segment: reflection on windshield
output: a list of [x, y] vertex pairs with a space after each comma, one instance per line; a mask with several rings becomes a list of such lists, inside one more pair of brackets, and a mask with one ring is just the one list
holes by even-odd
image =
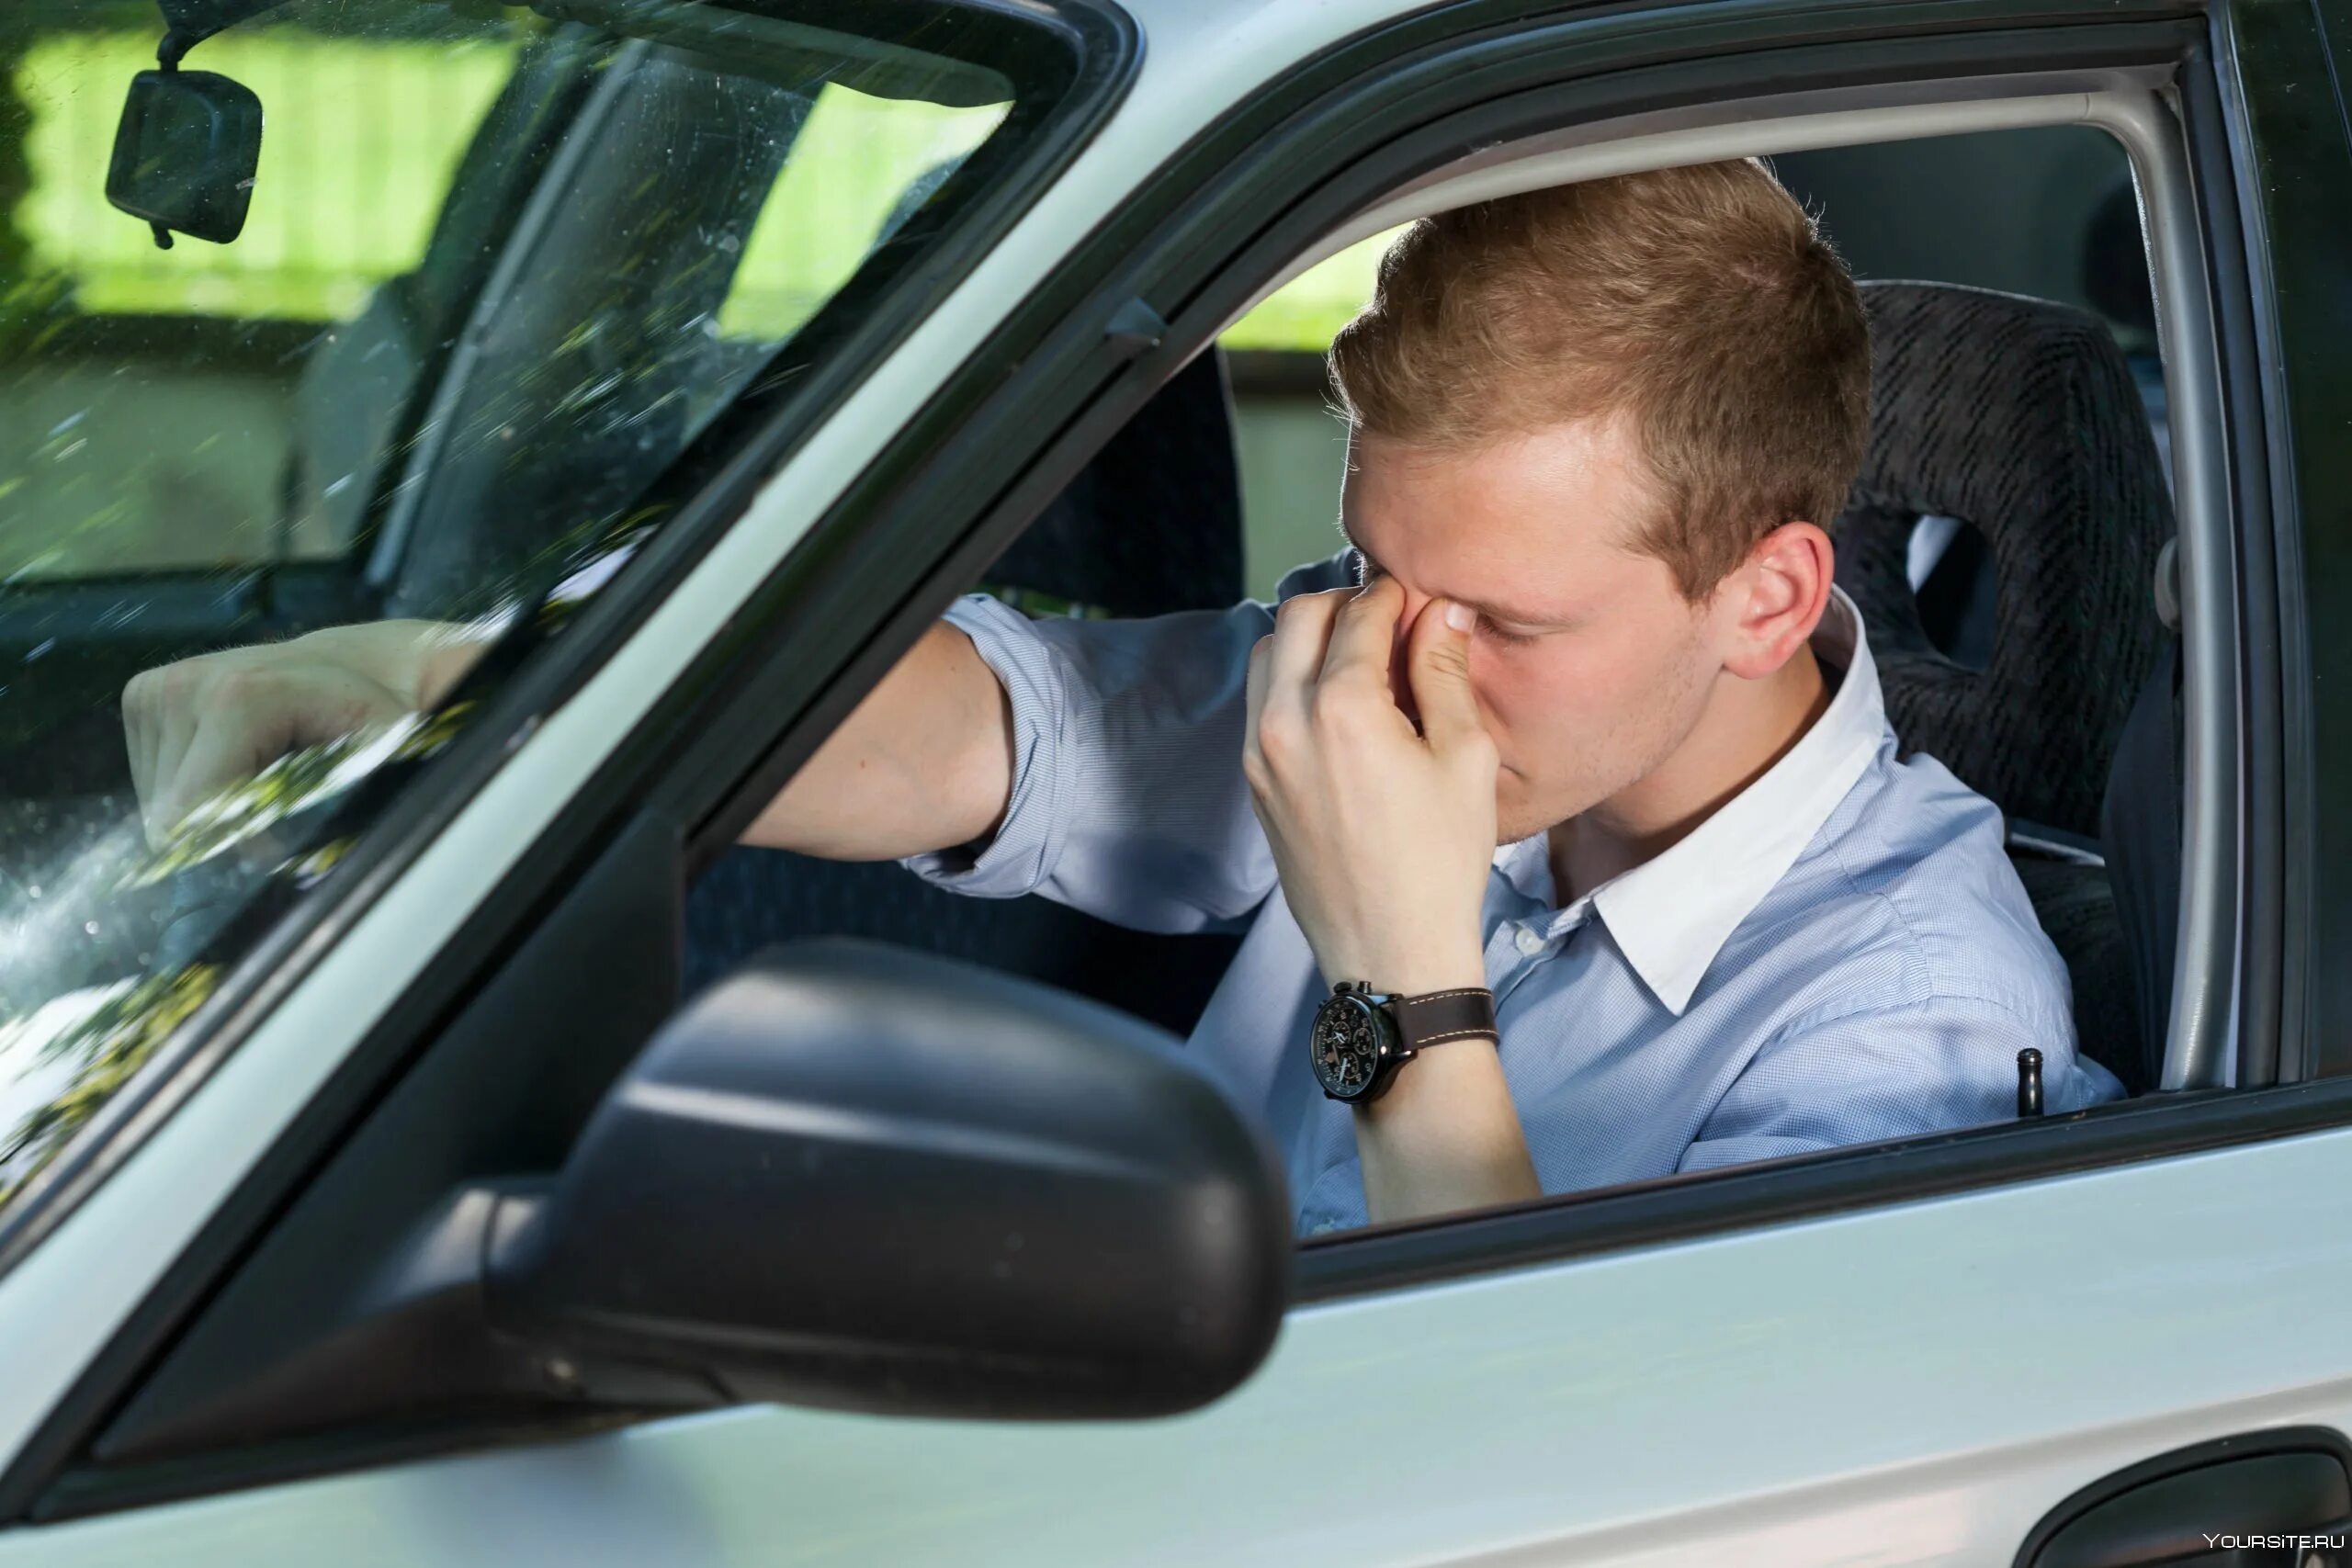
[[[412, 787], [531, 654], [616, 579], [680, 502], [679, 458], [738, 399], [801, 387], [851, 333], [807, 329], [872, 307], [884, 279], [917, 276], [951, 217], [985, 200], [998, 169], [978, 149], [1034, 129], [1005, 61], [1063, 84], [1067, 50], [1010, 10], [910, 4], [874, 16], [810, 0], [639, 0], [476, 7], [423, 0], [293, 0], [198, 45], [190, 68], [211, 64], [257, 91], [270, 118], [245, 232], [234, 245], [155, 248], [145, 227], [103, 206], [108, 149], [124, 87], [156, 42], [115, 0], [52, 0], [28, 22], [1, 24], [0, 232], [0, 1205], [86, 1125], [275, 921], [338, 865], [390, 799]], [[208, 799], [151, 843], [129, 770], [120, 700], [133, 676], [193, 656], [397, 616], [493, 626], [500, 637], [449, 704], [297, 748]], [[35, 186], [16, 203], [14, 147]], [[842, 33], [869, 21], [904, 41]]]
[[191, 964], [170, 973], [71, 992], [44, 1005], [28, 1017], [0, 1029], [0, 1204], [64, 1145], [210, 994], [220, 972], [213, 964]]

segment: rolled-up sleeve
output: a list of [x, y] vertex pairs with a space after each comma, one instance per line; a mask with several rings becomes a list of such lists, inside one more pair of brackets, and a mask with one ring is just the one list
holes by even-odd
[[[1011, 698], [1015, 773], [1006, 818], [985, 844], [904, 858], [901, 864], [935, 885], [973, 896], [1008, 897], [1034, 892], [1124, 927], [1167, 933], [1236, 929], [1275, 886], [1276, 873], [1239, 767], [1250, 649], [1272, 626], [1272, 604], [1248, 600], [1227, 610], [1190, 612], [1134, 620], [1031, 619], [989, 595], [967, 595], [944, 617], [967, 635]], [[1346, 552], [1285, 575], [1275, 599], [1347, 584], [1351, 579]]]

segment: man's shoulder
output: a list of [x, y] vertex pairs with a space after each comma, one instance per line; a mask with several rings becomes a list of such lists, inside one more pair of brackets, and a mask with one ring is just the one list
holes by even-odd
[[1826, 1021], [1842, 1010], [1859, 1013], [1912, 1007], [1991, 1007], [2038, 1027], [2071, 1031], [2068, 976], [2007, 855], [2000, 811], [1929, 756], [1894, 759], [1890, 747], [1877, 759], [1741, 932], [1755, 944], [1811, 954], [1799, 967], [1812, 982], [1811, 1022]]

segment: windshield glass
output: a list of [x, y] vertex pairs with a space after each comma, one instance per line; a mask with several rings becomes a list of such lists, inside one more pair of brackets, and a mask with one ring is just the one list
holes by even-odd
[[682, 473], [753, 411], [808, 421], [822, 412], [797, 391], [848, 352], [862, 321], [896, 304], [1049, 122], [1073, 70], [1064, 38], [1001, 7], [785, 0], [541, 0], [531, 7], [424, 0], [224, 0], [243, 19], [194, 45], [184, 68], [242, 84], [260, 104], [258, 164], [222, 189], [251, 206], [228, 243], [177, 233], [161, 249], [147, 208], [107, 203], [126, 90], [164, 40], [155, 11], [120, 0], [49, 0], [0, 19], [0, 1215], [289, 908], [322, 887], [390, 797], [434, 785], [430, 760], [526, 657], [485, 658], [452, 704], [293, 749], [259, 773], [157, 824], [125, 737], [125, 683], [194, 656], [398, 616], [506, 632], [511, 649], [541, 647], [677, 507]]

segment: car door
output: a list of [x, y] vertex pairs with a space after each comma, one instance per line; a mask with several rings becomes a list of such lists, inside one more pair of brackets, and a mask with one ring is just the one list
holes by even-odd
[[[0, 1322], [25, 1329], [2, 1386], [20, 1441], [0, 1561], [240, 1560], [808, 1562], [2124, 1562], [2339, 1531], [2346, 1447], [2344, 1190], [2352, 1098], [2322, 1074], [2341, 1025], [2321, 945], [2336, 910], [2326, 813], [2342, 723], [2327, 691], [2343, 485], [2340, 224], [2352, 166], [2324, 79], [2318, 16], [2301, 4], [2215, 11], [1948, 11], [1949, 28], [1863, 11], [1685, 9], [1542, 17], [1473, 6], [1396, 23], [1272, 12], [1146, 15], [1152, 51], [1121, 113], [955, 299], [1030, 279], [1009, 316], [933, 315], [684, 578], [164, 1124], [0, 1281]], [[1157, 1423], [1013, 1427], [741, 1405], [500, 1450], [478, 1428], [400, 1455], [353, 1430], [316, 1437], [300, 1460], [220, 1444], [159, 1467], [110, 1466], [107, 1440], [326, 1179], [372, 1100], [328, 1079], [443, 1051], [497, 985], [503, 940], [553, 928], [549, 889], [565, 876], [649, 957], [668, 874], [716, 852], [831, 722], [1129, 407], [1291, 260], [1408, 182], [1487, 149], [1591, 125], [1594, 160], [1743, 152], [1770, 110], [1781, 134], [1888, 108], [1890, 95], [1955, 121], [2057, 97], [2134, 137], [2168, 325], [2192, 636], [2192, 713], [2243, 739], [2191, 757], [2192, 818], [2239, 779], [2187, 917], [2174, 1059], [2218, 1069], [2188, 1092], [2062, 1118], [1559, 1199], [1517, 1210], [1319, 1241], [1300, 1253], [1294, 1307], [1272, 1358], [1242, 1389], [1201, 1413]], [[1237, 58], [1262, 62], [1274, 85], [1239, 106], [1204, 114]], [[839, 551], [822, 571], [790, 564], [789, 542], [808, 526]], [[501, 935], [423, 961], [462, 929]]]

